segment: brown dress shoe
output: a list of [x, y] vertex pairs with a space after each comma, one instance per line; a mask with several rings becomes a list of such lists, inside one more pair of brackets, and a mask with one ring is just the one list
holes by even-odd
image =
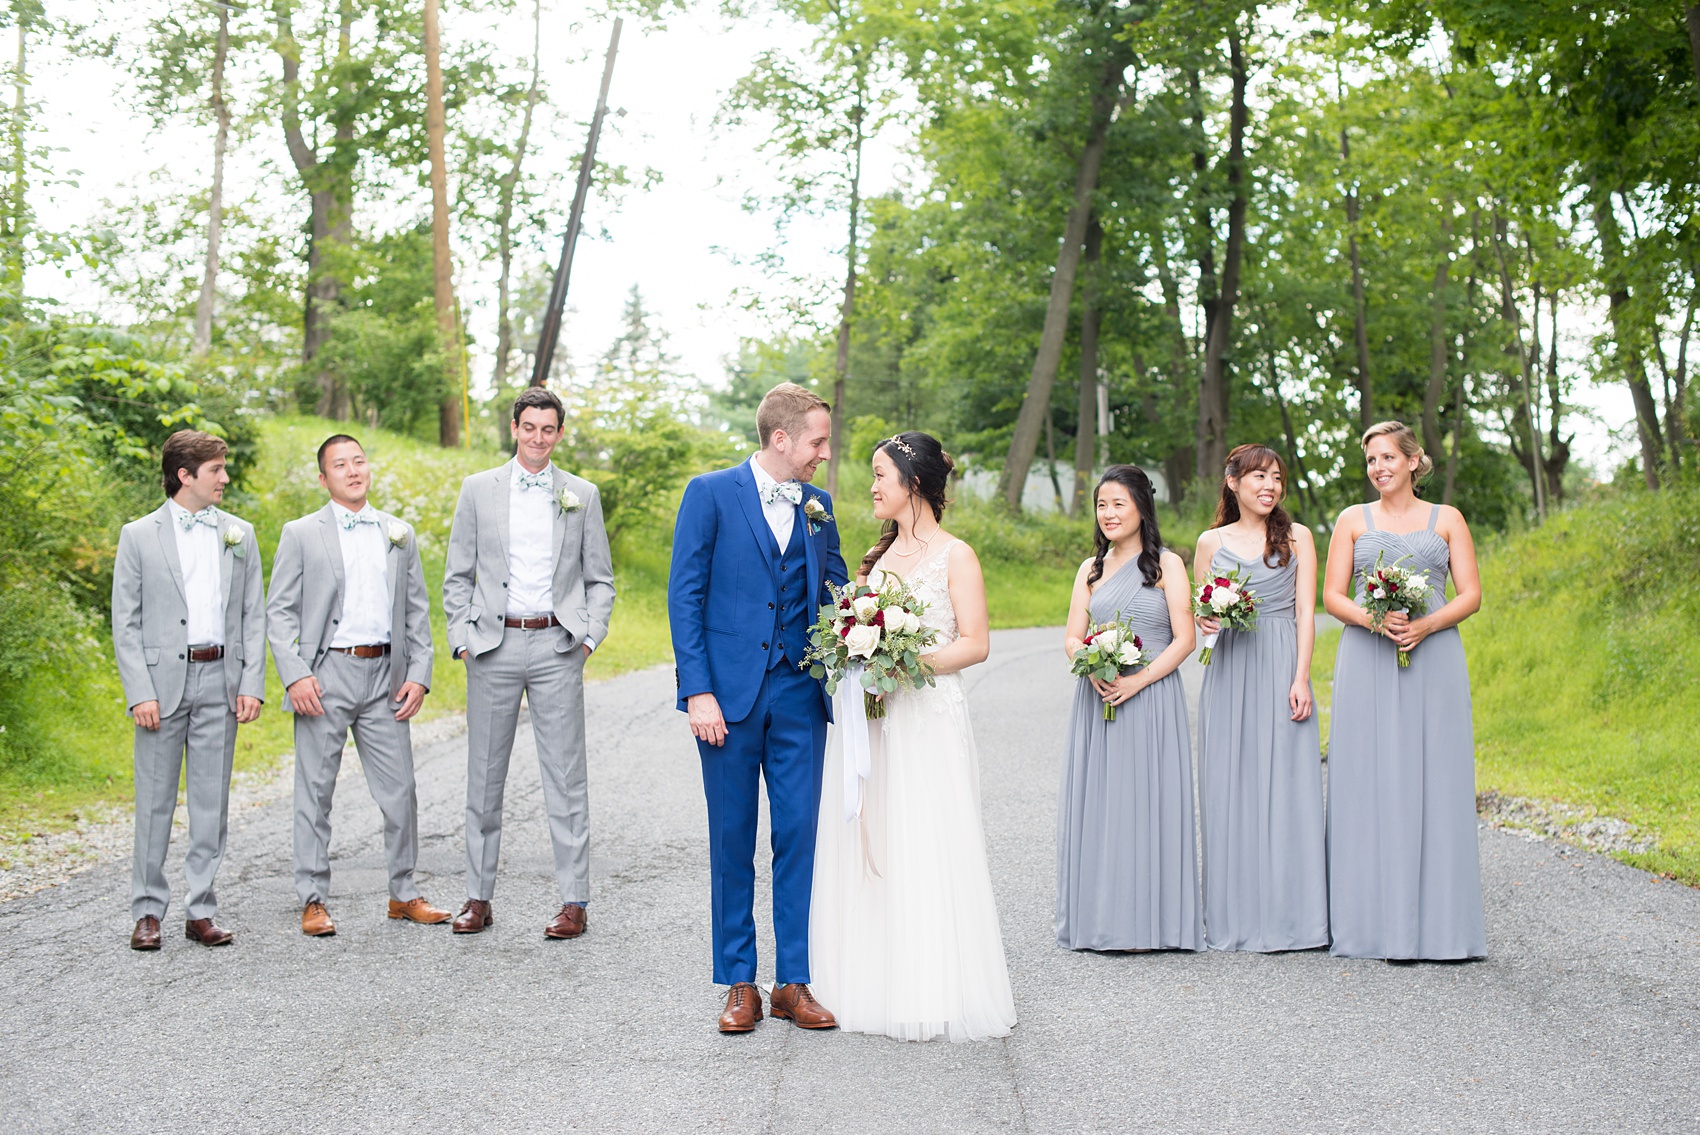
[[421, 924], [439, 924], [449, 921], [452, 916], [448, 911], [432, 906], [424, 897], [420, 896], [404, 902], [391, 898], [388, 904], [388, 918], [409, 921]]
[[301, 930], [305, 935], [315, 937], [336, 935], [336, 927], [325, 906], [322, 902], [315, 900], [305, 904], [301, 917]]
[[466, 934], [477, 933], [494, 923], [491, 902], [468, 898], [452, 923], [452, 931], [457, 934]]
[[161, 948], [161, 937], [159, 921], [155, 916], [144, 916], [137, 921], [130, 940], [130, 946], [133, 950], [144, 951], [153, 951]]
[[826, 1029], [838, 1027], [833, 1014], [815, 1000], [806, 983], [793, 983], [775, 988], [770, 999], [772, 1015], [776, 1018], [791, 1020], [798, 1027], [808, 1029]]
[[545, 931], [546, 938], [555, 939], [568, 939], [575, 938], [584, 932], [586, 925], [586, 909], [583, 904], [569, 903], [563, 905], [558, 913], [547, 925]]
[[763, 1016], [761, 992], [751, 983], [736, 983], [730, 988], [725, 1009], [719, 1018], [718, 1026], [721, 1033], [739, 1033], [752, 1031]]
[[233, 941], [233, 935], [216, 925], [211, 918], [188, 920], [185, 925], [185, 938], [209, 947], [226, 945]]

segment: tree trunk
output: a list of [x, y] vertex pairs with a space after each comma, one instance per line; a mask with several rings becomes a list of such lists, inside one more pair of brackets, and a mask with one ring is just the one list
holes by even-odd
[[[1192, 155], [1195, 194], [1197, 202], [1193, 223], [1195, 245], [1194, 256], [1199, 269], [1198, 302], [1203, 317], [1202, 344], [1208, 346], [1220, 304], [1221, 286], [1215, 261], [1214, 234], [1214, 216], [1207, 197], [1205, 181], [1209, 171], [1209, 162], [1205, 147], [1205, 111], [1199, 72], [1195, 69], [1189, 72], [1188, 86], [1193, 125], [1194, 148]], [[1194, 484], [1207, 484], [1212, 481], [1206, 465], [1208, 413], [1205, 371], [1201, 369], [1197, 375], [1191, 476]]]
[[1101, 322], [1101, 286], [1098, 275], [1100, 265], [1103, 230], [1095, 211], [1089, 218], [1083, 254], [1083, 283], [1079, 374], [1073, 486], [1066, 511], [1069, 516], [1079, 516], [1088, 492], [1094, 465], [1097, 430], [1098, 374], [1098, 341]]
[[834, 387], [830, 413], [832, 432], [835, 442], [828, 465], [827, 490], [829, 494], [837, 494], [842, 451], [848, 440], [845, 436], [845, 401], [859, 255], [860, 184], [867, 105], [864, 86], [865, 74], [857, 70], [857, 102], [852, 111], [852, 145], [850, 159], [849, 209], [845, 283], [836, 346]]
[[1461, 374], [1457, 388], [1450, 443], [1446, 459], [1442, 503], [1452, 505], [1455, 495], [1456, 477], [1461, 439], [1466, 427], [1466, 396], [1467, 374]]
[[1672, 472], [1681, 472], [1685, 442], [1683, 415], [1687, 351], [1695, 317], [1695, 296], [1691, 294], [1683, 328], [1679, 338], [1676, 366], [1674, 370], [1666, 362], [1658, 328], [1654, 328], [1654, 356], [1659, 366], [1663, 383], [1663, 394], [1666, 436]]
[[1316, 505], [1316, 499], [1300, 453], [1289, 408], [1281, 391], [1275, 351], [1272, 344], [1266, 354], [1268, 367], [1270, 391], [1278, 406], [1288, 451], [1288, 459], [1297, 491], [1314, 512]]
[[1203, 379], [1200, 389], [1200, 447], [1198, 457], [1201, 481], [1220, 477], [1227, 457], [1229, 401], [1226, 361], [1231, 344], [1244, 248], [1248, 194], [1244, 168], [1244, 140], [1248, 117], [1246, 103], [1247, 76], [1238, 27], [1229, 30], [1230, 65], [1232, 81], [1227, 179], [1229, 195], [1227, 242], [1223, 260], [1221, 291], [1206, 343]]
[[1563, 478], [1570, 452], [1569, 439], [1561, 437], [1560, 426], [1562, 407], [1558, 364], [1559, 308], [1559, 294], [1555, 289], [1549, 297], [1551, 317], [1551, 332], [1546, 369], [1546, 377], [1550, 407], [1548, 418], [1548, 448], [1545, 460], [1549, 501], [1563, 503]]
[[1632, 301], [1627, 282], [1620, 228], [1608, 194], [1597, 191], [1594, 207], [1595, 228], [1600, 237], [1604, 280], [1609, 290], [1609, 312], [1617, 355], [1635, 407], [1645, 484], [1651, 490], [1659, 489], [1664, 444], [1658, 420], [1656, 403], [1650, 387], [1645, 362], [1628, 309]]
[[1522, 338], [1520, 310], [1516, 303], [1506, 255], [1507, 221], [1496, 211], [1494, 222], [1494, 237], [1502, 288], [1502, 317], [1506, 322], [1511, 335], [1507, 351], [1515, 355], [1521, 384], [1521, 395], [1529, 442], [1526, 460], [1535, 499], [1537, 520], [1544, 521], [1546, 512], [1544, 477], [1535, 411], [1529, 356]]
[[442, 345], [445, 371], [443, 399], [437, 410], [437, 443], [446, 448], [460, 444], [461, 393], [460, 346], [456, 333], [454, 279], [454, 261], [449, 250], [449, 163], [443, 136], [448, 129], [443, 117], [442, 31], [437, 27], [438, 0], [425, 0], [425, 146], [431, 158], [431, 269], [432, 295], [437, 311], [437, 338]]
[[1700, 79], [1700, 5], [1689, 4], [1685, 8], [1685, 17], [1691, 50], [1691, 62], [1698, 82]]
[[1360, 427], [1366, 429], [1376, 422], [1373, 391], [1369, 363], [1366, 304], [1360, 250], [1357, 237], [1359, 214], [1359, 201], [1355, 187], [1351, 186], [1348, 166], [1350, 158], [1348, 128], [1341, 126], [1341, 149], [1344, 179], [1348, 184], [1344, 201], [1347, 225], [1349, 261], [1352, 281], [1354, 308], [1354, 339], [1356, 351], [1356, 376], [1359, 395]]
[[500, 266], [498, 285], [498, 319], [493, 382], [498, 388], [504, 384], [509, 374], [509, 360], [513, 349], [514, 333], [511, 317], [512, 216], [514, 199], [528, 147], [529, 134], [540, 89], [541, 37], [541, 0], [534, 0], [534, 41], [532, 74], [512, 166], [501, 182], [498, 225], [498, 251]]
[[1057, 469], [1053, 416], [1047, 414], [1044, 423], [1044, 429], [1046, 448], [1047, 467], [1053, 491], [1054, 510], [1060, 513], [1064, 512], [1066, 503]]
[[[1161, 231], [1152, 234], [1151, 253], [1156, 266], [1164, 302], [1164, 319], [1170, 330], [1169, 375], [1172, 388], [1176, 393], [1186, 388], [1191, 358], [1191, 349], [1180, 314], [1178, 284], [1171, 268]], [[1168, 492], [1168, 503], [1178, 505], [1184, 497], [1188, 479], [1196, 475], [1196, 442], [1190, 446], [1181, 446], [1164, 459], [1164, 474]]]
[[219, 9], [219, 24], [211, 82], [211, 103], [217, 123], [214, 153], [214, 166], [207, 232], [207, 250], [202, 283], [196, 309], [192, 353], [199, 358], [210, 352], [212, 325], [218, 272], [222, 217], [223, 170], [231, 116], [223, 91], [223, 73], [229, 45], [228, 23], [229, 8], [221, 5]]
[[1452, 251], [1451, 198], [1443, 200], [1440, 229], [1441, 247], [1437, 261], [1431, 293], [1430, 371], [1422, 408], [1423, 446], [1429, 454], [1441, 454], [1442, 438], [1439, 423], [1439, 412], [1444, 399], [1450, 352], [1446, 336], [1447, 292]]
[[1074, 284], [1110, 124], [1127, 99], [1120, 97], [1124, 86], [1123, 75], [1131, 55], [1125, 42], [1119, 39], [1104, 51], [1104, 63], [1091, 100], [1091, 120], [1088, 136], [1079, 158], [1071, 203], [1050, 286], [1048, 303], [1041, 338], [1000, 479], [1000, 494], [1011, 510], [1019, 511], [1025, 483], [1049, 409], [1050, 396], [1060, 364], [1068, 324]]
[[9, 193], [5, 261], [6, 274], [15, 299], [21, 302], [24, 295], [25, 241], [29, 227], [28, 202], [28, 156], [27, 47], [30, 19], [30, 6], [21, 4], [15, 6], [16, 64], [13, 78], [14, 98], [11, 121], [11, 184]]

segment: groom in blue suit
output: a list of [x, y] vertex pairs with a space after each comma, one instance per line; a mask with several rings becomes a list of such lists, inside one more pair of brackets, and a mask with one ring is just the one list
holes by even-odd
[[747, 463], [696, 477], [687, 485], [677, 518], [669, 583], [669, 610], [678, 681], [678, 708], [686, 712], [700, 751], [709, 822], [713, 917], [714, 982], [731, 986], [719, 1025], [722, 1032], [750, 1032], [762, 1018], [754, 923], [755, 853], [760, 779], [766, 777], [773, 848], [773, 916], [777, 951], [771, 1013], [806, 1028], [832, 1028], [837, 1022], [809, 991], [808, 930], [817, 816], [830, 703], [823, 686], [802, 664], [819, 606], [830, 601], [828, 582], [842, 586], [848, 580], [829, 495], [808, 484], [820, 463], [830, 458], [831, 419], [828, 404], [799, 385], [784, 383], [767, 393], [756, 414], [761, 448]]

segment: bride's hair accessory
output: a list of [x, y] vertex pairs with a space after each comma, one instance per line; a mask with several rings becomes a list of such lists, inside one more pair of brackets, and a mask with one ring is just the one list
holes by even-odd
[[894, 445], [913, 461], [917, 457], [916, 453], [914, 449], [902, 439], [901, 435], [894, 435], [887, 440], [886, 444]]

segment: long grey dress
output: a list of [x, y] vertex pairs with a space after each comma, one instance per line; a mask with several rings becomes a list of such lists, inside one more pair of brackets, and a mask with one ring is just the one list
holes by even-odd
[[[1102, 700], [1085, 677], [1080, 679], [1073, 707], [1059, 801], [1058, 838], [1058, 894], [1054, 928], [1059, 945], [1076, 950], [1202, 949], [1203, 937], [1197, 870], [1189, 725], [1181, 679], [1177, 671], [1155, 682], [1118, 707], [1116, 721], [1103, 721]], [[1154, 657], [1174, 639], [1163, 589], [1145, 585], [1137, 563], [1129, 564], [1099, 584], [1088, 605], [1092, 621], [1105, 622], [1122, 614]]]
[[[1327, 817], [1332, 953], [1340, 956], [1400, 959], [1456, 959], [1486, 956], [1485, 924], [1479, 870], [1470, 686], [1461, 639], [1456, 627], [1430, 635], [1411, 652], [1409, 668], [1397, 667], [1397, 645], [1360, 627], [1345, 628], [1337, 654], [1328, 766]], [[1379, 531], [1366, 504], [1366, 532], [1355, 541], [1354, 573], [1370, 568], [1382, 551], [1388, 564], [1404, 556], [1406, 566], [1426, 570], [1434, 593], [1430, 611], [1441, 605], [1450, 560], [1448, 543], [1434, 531], [1439, 506], [1432, 506], [1426, 530], [1405, 534]]]
[[1295, 554], [1284, 568], [1259, 559], [1243, 560], [1224, 545], [1211, 560], [1211, 568], [1222, 573], [1239, 567], [1259, 601], [1256, 631], [1223, 630], [1205, 674], [1199, 712], [1200, 821], [1203, 845], [1206, 944], [1213, 949], [1269, 952], [1320, 947], [1329, 944], [1328, 894], [1319, 731], [1315, 714], [1300, 723], [1292, 721], [1288, 697], [1297, 658], [1296, 594], [1298, 562]]

